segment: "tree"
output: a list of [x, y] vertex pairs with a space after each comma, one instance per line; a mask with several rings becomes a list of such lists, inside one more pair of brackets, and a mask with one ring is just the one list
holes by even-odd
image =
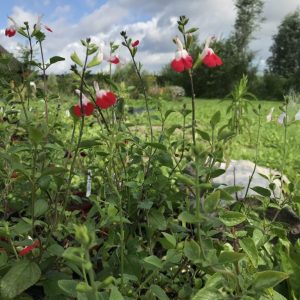
[[[253, 37], [254, 32], [259, 26], [259, 24], [262, 20], [261, 14], [263, 9], [263, 0], [236, 0], [235, 4], [237, 11], [237, 16], [235, 21], [234, 30], [229, 38], [215, 42], [212, 46], [215, 52], [220, 56], [223, 61], [222, 66], [212, 70], [204, 66], [193, 70], [195, 83], [194, 89], [197, 97], [206, 97], [210, 98], [226, 96], [239, 81], [243, 75], [247, 75], [249, 80], [249, 87], [251, 91], [251, 83], [256, 74], [256, 67], [251, 64], [254, 57], [254, 52], [249, 49], [249, 44]], [[175, 74], [168, 65], [161, 71], [165, 81], [171, 84], [183, 86], [189, 94], [189, 81], [186, 74]], [[204, 44], [200, 45], [196, 43], [190, 50], [191, 54], [195, 60], [198, 54], [202, 52]]]
[[237, 10], [237, 15], [234, 26], [234, 30], [233, 37], [234, 43], [239, 52], [247, 52], [250, 41], [253, 39], [253, 34], [255, 30], [259, 27], [259, 24], [264, 20], [261, 16], [263, 9], [264, 4], [263, 0], [235, 0], [235, 6]]
[[273, 44], [270, 49], [272, 55], [269, 57], [267, 62], [269, 67], [269, 71], [281, 76], [289, 80], [289, 87], [292, 87], [300, 89], [300, 9], [298, 9], [292, 13], [287, 15], [283, 20], [279, 26], [277, 34], [273, 36]]

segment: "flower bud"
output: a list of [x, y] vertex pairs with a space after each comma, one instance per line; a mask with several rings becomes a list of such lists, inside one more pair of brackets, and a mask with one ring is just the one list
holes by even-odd
[[81, 244], [87, 247], [91, 244], [91, 236], [90, 238], [89, 233], [87, 227], [84, 225], [74, 225], [75, 229], [75, 239]]

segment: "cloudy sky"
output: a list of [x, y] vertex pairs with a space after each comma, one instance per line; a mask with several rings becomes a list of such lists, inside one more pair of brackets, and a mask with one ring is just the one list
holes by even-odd
[[[190, 26], [200, 28], [199, 39], [203, 40], [209, 35], [226, 38], [232, 30], [236, 14], [234, 7], [234, 0], [143, 0], [12, 0], [0, 2], [0, 44], [13, 53], [17, 53], [20, 48], [20, 44], [24, 44], [24, 39], [19, 36], [9, 38], [4, 35], [5, 29], [10, 23], [6, 16], [11, 16], [20, 24], [27, 20], [32, 26], [36, 21], [39, 14], [44, 14], [43, 23], [54, 29], [52, 34], [47, 32], [47, 38], [45, 42], [45, 54], [47, 58], [56, 55], [64, 56], [67, 61], [58, 63], [52, 67], [51, 72], [59, 73], [68, 72], [71, 63], [69, 57], [74, 50], [81, 54], [80, 40], [90, 36], [97, 45], [103, 42], [108, 45], [110, 41], [120, 42], [119, 32], [124, 29], [127, 31], [128, 35], [141, 40], [137, 57], [143, 64], [146, 69], [156, 72], [173, 58], [175, 49], [172, 39], [177, 33], [176, 21], [179, 15], [185, 15], [190, 18]], [[285, 15], [300, 7], [300, 0], [266, 0], [264, 11], [265, 20], [251, 45], [252, 49], [257, 51], [256, 62], [262, 71], [263, 70], [272, 40], [272, 36], [277, 32], [277, 27]], [[122, 57], [128, 56], [126, 52], [120, 49]], [[105, 63], [101, 68], [106, 68]]]

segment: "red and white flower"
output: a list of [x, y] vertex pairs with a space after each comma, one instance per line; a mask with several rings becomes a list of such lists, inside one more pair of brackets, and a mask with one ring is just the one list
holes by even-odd
[[9, 17], [7, 17], [11, 20], [12, 24], [7, 28], [6, 28], [5, 32], [5, 36], [12, 37], [15, 35], [19, 28], [18, 24], [17, 24], [13, 18]]
[[41, 23], [41, 18], [42, 20], [43, 15], [39, 15], [38, 18], [37, 23], [36, 23], [34, 28], [35, 28], [36, 31], [41, 31], [41, 27], [43, 24], [43, 26], [47, 31], [52, 32], [54, 31], [49, 27], [46, 25]]
[[114, 55], [109, 57], [108, 56], [107, 61], [113, 64], [119, 64], [120, 63], [120, 59], [118, 55]]
[[[94, 105], [82, 92], [82, 109], [81, 107], [81, 103], [80, 103], [73, 107], [73, 111], [76, 116], [80, 117], [85, 116], [89, 116], [93, 114], [94, 106]], [[79, 96], [80, 98], [80, 90], [76, 89], [75, 91]]]
[[200, 56], [200, 58], [205, 65], [209, 67], [212, 67], [221, 66], [223, 63], [221, 59], [218, 55], [214, 53], [213, 49], [209, 47], [210, 43], [214, 38], [215, 37], [208, 37], [206, 41], [205, 46]]
[[28, 246], [24, 248], [19, 252], [19, 256], [24, 256], [30, 252], [34, 249], [37, 248], [40, 244], [39, 240], [36, 240], [35, 242]]
[[101, 89], [101, 91], [98, 84], [95, 80], [94, 82], [94, 86], [96, 93], [96, 105], [102, 109], [106, 109], [112, 106], [116, 103], [116, 97], [114, 93], [110, 91], [108, 91]]
[[136, 47], [139, 45], [139, 40], [137, 40], [131, 43], [131, 47], [135, 48]]
[[174, 71], [178, 72], [182, 72], [185, 70], [191, 69], [193, 64], [193, 60], [192, 58], [187, 51], [183, 48], [183, 44], [182, 43], [178, 37], [176, 37], [175, 40], [175, 42], [177, 46], [177, 50], [175, 55], [175, 59], [171, 62], [171, 67]]

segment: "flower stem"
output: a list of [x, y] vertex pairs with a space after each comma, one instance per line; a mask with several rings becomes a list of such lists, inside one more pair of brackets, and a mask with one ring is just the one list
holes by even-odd
[[196, 120], [195, 113], [196, 109], [195, 102], [195, 97], [194, 88], [193, 75], [191, 70], [188, 71], [188, 72], [190, 80], [191, 93], [192, 107], [192, 135], [193, 145], [196, 146], [196, 136], [195, 132]]
[[32, 238], [34, 237], [35, 231], [35, 210], [36, 192], [36, 182], [35, 177], [36, 169], [37, 153], [37, 149], [38, 148], [34, 147], [33, 158], [32, 175], [31, 182], [32, 186], [31, 193], [31, 208], [32, 226]]
[[42, 43], [43, 42], [39, 41], [40, 53], [41, 53], [42, 65], [41, 70], [42, 68], [43, 76], [43, 91], [44, 95], [45, 109], [45, 114], [46, 124], [48, 128], [48, 100], [46, 91], [47, 89], [47, 83], [46, 72], [46, 68], [43, 51]]
[[131, 57], [135, 70], [140, 82], [142, 89], [143, 95], [145, 102], [148, 120], [148, 121], [150, 128], [150, 132], [151, 138], [150, 136], [151, 143], [153, 142], [154, 138], [152, 125], [149, 107], [147, 94], [146, 91], [145, 85], [140, 72], [140, 69], [139, 69], [135, 60], [134, 54], [127, 40], [127, 38], [128, 37], [124, 36], [125, 44], [124, 44], [128, 49], [130, 53]]
[[255, 162], [254, 168], [250, 177], [249, 180], [244, 197], [245, 198], [246, 198], [250, 187], [250, 185], [253, 179], [253, 177], [255, 173], [257, 165], [259, 153], [259, 141], [260, 137], [261, 119], [260, 108], [259, 108], [258, 125], [257, 135], [256, 144], [256, 149]]
[[84, 78], [87, 64], [88, 54], [88, 47], [86, 48], [85, 61], [82, 70], [81, 80], [80, 85], [80, 95], [79, 93], [81, 112], [81, 121], [80, 125], [79, 134], [76, 147], [74, 152], [74, 156], [72, 161], [68, 178], [67, 183], [66, 197], [64, 201], [62, 213], [63, 213], [66, 207], [66, 205], [70, 195], [71, 182], [73, 177], [76, 159], [78, 155], [80, 145], [83, 133], [84, 123], [85, 120], [83, 110], [83, 104], [82, 99], [83, 91], [82, 93], [84, 82]]

